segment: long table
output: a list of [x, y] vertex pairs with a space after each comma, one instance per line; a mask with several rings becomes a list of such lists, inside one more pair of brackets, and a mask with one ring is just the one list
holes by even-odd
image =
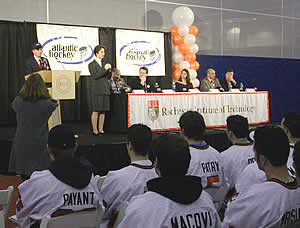
[[[133, 124], [138, 123], [142, 123], [147, 125], [154, 131], [166, 131], [179, 129], [178, 121], [181, 115], [188, 110], [197, 111], [203, 115], [207, 127], [226, 127], [226, 118], [231, 115], [241, 115], [247, 117], [249, 124], [258, 124], [270, 122], [270, 113], [269, 96], [267, 91], [263, 91], [253, 93], [246, 92], [232, 93], [234, 92], [218, 93], [164, 93], [130, 94], [116, 95], [112, 96], [112, 104], [111, 113], [107, 120], [110, 131], [118, 131], [123, 130]], [[117, 123], [114, 127], [112, 123]]]

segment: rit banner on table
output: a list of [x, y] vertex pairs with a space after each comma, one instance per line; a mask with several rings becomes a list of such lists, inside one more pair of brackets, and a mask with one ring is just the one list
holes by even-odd
[[90, 75], [88, 68], [88, 64], [93, 60], [94, 56], [94, 47], [99, 44], [99, 37], [97, 28], [74, 26], [53, 25], [45, 24], [37, 24], [37, 34], [39, 42], [43, 45], [43, 56], [48, 58], [52, 70], [66, 70], [81, 71], [81, 75]]
[[231, 115], [241, 115], [248, 118], [249, 124], [259, 124], [269, 122], [269, 103], [268, 92], [258, 92], [254, 93], [202, 93], [194, 94], [190, 93], [156, 94], [129, 94], [128, 101], [128, 127], [133, 124], [142, 123], [149, 126], [154, 131], [159, 131], [178, 130], [179, 126], [178, 122], [181, 115], [187, 111], [197, 111], [203, 115], [207, 127], [222, 127], [226, 126], [226, 118]]

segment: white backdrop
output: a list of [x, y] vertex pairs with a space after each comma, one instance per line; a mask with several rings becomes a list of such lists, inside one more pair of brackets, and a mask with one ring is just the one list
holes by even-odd
[[164, 34], [159, 32], [149, 32], [129, 30], [116, 29], [116, 58], [117, 68], [120, 69], [122, 75], [131, 76], [138, 76], [138, 72], [140, 67], [144, 66], [149, 69], [149, 76], [165, 76], [165, 67], [164, 44]]
[[88, 69], [88, 64], [93, 60], [94, 56], [93, 50], [95, 46], [99, 44], [99, 39], [98, 28], [83, 27], [75, 26], [47, 25], [49, 24], [37, 24], [37, 32], [38, 40], [43, 46], [43, 56], [49, 59], [50, 65], [52, 70], [68, 70], [81, 71], [81, 75], [90, 75]]

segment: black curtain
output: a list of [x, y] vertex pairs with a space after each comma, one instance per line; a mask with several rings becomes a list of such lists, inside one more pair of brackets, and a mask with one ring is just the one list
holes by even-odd
[[0, 68], [1, 72], [0, 75], [1, 79], [0, 88], [0, 124], [10, 124], [16, 122], [15, 118], [15, 114], [11, 108], [11, 103], [24, 83], [24, 67], [25, 59], [31, 55], [31, 45], [37, 41], [36, 27], [34, 23], [2, 21], [0, 21]]

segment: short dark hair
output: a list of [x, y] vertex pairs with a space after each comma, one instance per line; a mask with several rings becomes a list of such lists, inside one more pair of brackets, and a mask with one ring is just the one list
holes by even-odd
[[285, 133], [282, 128], [269, 125], [265, 125], [267, 126], [258, 127], [255, 131], [254, 136], [254, 147], [258, 155], [264, 155], [270, 162], [272, 166], [282, 166], [286, 165], [288, 158], [290, 149], [289, 142], [287, 135]]
[[181, 129], [183, 130], [183, 134], [187, 137], [191, 139], [198, 140], [203, 140], [204, 138], [205, 131], [206, 127], [205, 122], [203, 116], [199, 113], [195, 111], [188, 111], [181, 115], [181, 116], [179, 120], [179, 124]]
[[139, 72], [141, 70], [145, 70], [147, 75], [148, 73], [148, 68], [143, 66], [144, 67], [140, 67]]
[[102, 49], [106, 50], [105, 49], [105, 47], [101, 45], [97, 45], [96, 47], [95, 45], [94, 52], [95, 57], [97, 53]]
[[295, 138], [299, 138], [300, 136], [300, 113], [292, 112], [288, 112], [283, 115], [283, 125], [288, 128], [288, 129], [290, 132], [292, 137]]
[[230, 72], [234, 72], [234, 70], [232, 69], [227, 69], [226, 73]]
[[153, 142], [152, 151], [155, 157], [157, 163], [159, 167], [160, 172], [162, 176], [181, 176], [186, 174], [188, 170], [191, 158], [190, 152], [188, 144], [184, 138], [178, 135], [174, 134], [164, 134], [157, 137]]
[[297, 176], [299, 177], [300, 175], [300, 141], [297, 141], [294, 146], [293, 158], [294, 164], [296, 171]]
[[54, 155], [55, 159], [58, 159], [66, 157], [71, 157], [74, 155], [76, 146], [76, 141], [75, 134], [72, 128], [64, 125], [57, 125], [50, 130], [48, 138], [48, 146], [51, 150], [52, 154]]
[[148, 126], [141, 124], [135, 124], [131, 126], [130, 126], [128, 130], [128, 143], [129, 141], [132, 145], [135, 153], [139, 155], [145, 156], [149, 153], [151, 149], [152, 139], [152, 134], [151, 130]]
[[228, 117], [226, 121], [227, 123], [227, 128], [230, 132], [231, 130], [237, 138], [247, 138], [249, 130], [248, 123], [248, 119], [240, 115], [232, 115]]

